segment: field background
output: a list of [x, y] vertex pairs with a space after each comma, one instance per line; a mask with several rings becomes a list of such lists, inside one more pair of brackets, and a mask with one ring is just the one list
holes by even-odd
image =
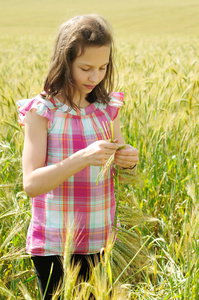
[[95, 1], [89, 0], [82, 2], [81, 0], [71, 1], [60, 0], [56, 1], [52, 0], [35, 0], [34, 2], [29, 0], [1, 0], [0, 25], [0, 32], [3, 34], [16, 34], [14, 35], [28, 34], [28, 35], [37, 33], [43, 35], [50, 35], [56, 33], [56, 27], [70, 17], [87, 13], [98, 13], [108, 18], [113, 25], [116, 33], [119, 37], [133, 37], [136, 35], [152, 36], [157, 35], [191, 35], [198, 34], [198, 28], [199, 24], [198, 15], [198, 0], [192, 0], [188, 1], [182, 0], [169, 0], [165, 1], [159, 0], [142, 0], [138, 1], [134, 0], [123, 0]]
[[[98, 13], [108, 18], [114, 28], [117, 51], [116, 61], [120, 80], [116, 90], [125, 92], [125, 105], [121, 111], [121, 125], [126, 141], [140, 150], [140, 160], [138, 171], [143, 181], [143, 185], [129, 185], [120, 187], [120, 196], [130, 198], [132, 202], [126, 202], [125, 207], [132, 208], [131, 221], [125, 227], [131, 232], [135, 232], [142, 240], [143, 244], [146, 240], [145, 251], [149, 259], [151, 272], [141, 272], [139, 262], [135, 260], [133, 276], [117, 285], [113, 284], [115, 299], [199, 299], [199, 244], [199, 193], [198, 189], [199, 143], [199, 53], [199, 1], [169, 0], [165, 1], [159, 0], [113, 0], [89, 1], [39, 0], [0, 0], [0, 129], [0, 299], [40, 299], [32, 265], [24, 250], [27, 230], [30, 219], [30, 200], [23, 191], [22, 184], [21, 158], [23, 145], [23, 130], [17, 122], [16, 100], [33, 96], [41, 91], [52, 51], [53, 42], [59, 25], [70, 17], [87, 13]], [[107, 291], [105, 285], [99, 288], [97, 299], [106, 299], [104, 295]], [[159, 221], [146, 222], [156, 217]], [[118, 294], [123, 291], [123, 296]], [[129, 286], [124, 285], [128, 282]]]

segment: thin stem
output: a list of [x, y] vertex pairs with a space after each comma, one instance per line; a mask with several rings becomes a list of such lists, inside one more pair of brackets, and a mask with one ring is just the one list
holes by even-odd
[[115, 214], [114, 221], [113, 230], [115, 231], [116, 229], [118, 214], [119, 197], [119, 168], [120, 167], [116, 166], [116, 170], [115, 185], [115, 195], [116, 193], [115, 199], [116, 205]]

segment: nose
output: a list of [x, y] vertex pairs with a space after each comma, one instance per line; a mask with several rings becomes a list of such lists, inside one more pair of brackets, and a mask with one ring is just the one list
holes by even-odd
[[91, 74], [90, 72], [89, 80], [90, 82], [97, 83], [99, 82], [99, 71], [97, 70], [93, 70]]

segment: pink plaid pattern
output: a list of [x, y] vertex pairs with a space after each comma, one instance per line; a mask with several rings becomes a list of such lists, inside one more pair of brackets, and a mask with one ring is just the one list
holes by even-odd
[[[71, 246], [71, 251], [75, 253], [85, 254], [98, 253], [103, 246], [104, 247], [111, 232], [114, 220], [115, 208], [115, 201], [112, 168], [106, 173], [105, 178], [96, 185], [97, 177], [101, 167], [91, 166], [85, 168], [51, 191], [31, 199], [32, 205], [32, 216], [27, 237], [27, 252], [33, 255], [63, 255], [69, 220], [74, 230], [73, 244]], [[96, 102], [91, 104], [80, 112], [69, 110], [67, 105], [59, 103], [56, 99], [46, 100], [39, 95], [32, 99], [21, 100], [17, 102], [19, 111], [19, 123], [24, 126], [25, 113], [35, 107], [39, 115], [45, 117], [49, 120], [48, 133], [48, 146], [46, 160], [46, 165], [54, 164], [68, 157], [77, 151], [88, 146], [95, 141], [104, 139], [101, 131], [104, 123], [110, 126], [110, 122], [116, 118], [119, 109], [122, 105], [123, 97], [123, 93], [112, 93], [110, 103], [106, 105]]]

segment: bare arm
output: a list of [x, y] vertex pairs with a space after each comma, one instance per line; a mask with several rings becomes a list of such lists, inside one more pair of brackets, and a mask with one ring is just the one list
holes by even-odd
[[24, 189], [29, 196], [33, 197], [47, 192], [55, 188], [69, 178], [89, 165], [103, 165], [114, 152], [115, 150], [115, 145], [106, 141], [99, 141], [95, 142], [86, 148], [79, 151], [58, 163], [48, 166], [44, 166], [46, 157], [47, 145], [47, 119], [39, 116], [34, 109], [26, 113], [25, 132], [25, 136], [23, 156], [23, 181]]

